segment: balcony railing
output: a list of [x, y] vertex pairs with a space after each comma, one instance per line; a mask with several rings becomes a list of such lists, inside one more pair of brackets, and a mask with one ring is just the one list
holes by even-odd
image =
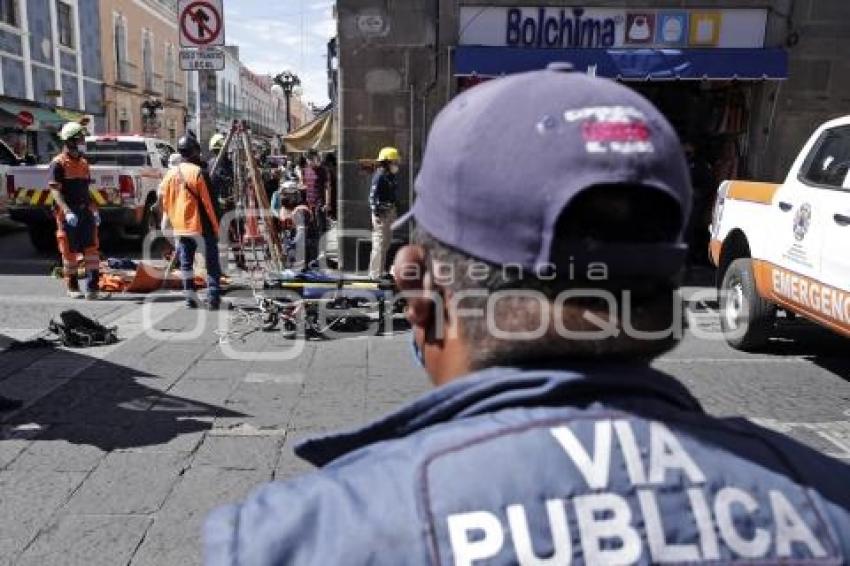
[[119, 61], [117, 65], [117, 71], [116, 84], [129, 87], [134, 87], [138, 86], [138, 70], [136, 65], [128, 61]]

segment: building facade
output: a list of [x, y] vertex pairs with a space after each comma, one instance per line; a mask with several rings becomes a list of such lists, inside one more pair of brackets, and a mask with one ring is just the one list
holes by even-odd
[[179, 43], [176, 0], [100, 0], [100, 18], [102, 25], [100, 40], [103, 62], [105, 130], [117, 133], [142, 133], [175, 142], [185, 129], [187, 116], [186, 99], [186, 75], [179, 70]]
[[[57, 150], [54, 135], [63, 122], [89, 115], [91, 128], [97, 129], [102, 123], [102, 62], [98, 39], [101, 27], [97, 0], [3, 0], [0, 4], [0, 115], [0, 135], [18, 154], [33, 153], [43, 162]], [[31, 120], [18, 120], [22, 114]]]
[[[286, 132], [286, 123], [285, 100], [272, 92], [273, 81], [270, 76], [253, 73], [240, 59], [238, 46], [228, 46], [224, 48], [225, 54], [225, 70], [216, 72], [216, 130], [222, 133], [228, 131], [233, 120], [238, 119], [244, 120], [259, 144], [275, 153], [282, 149], [282, 137]], [[188, 109], [188, 127], [197, 133], [200, 129], [198, 72], [186, 72], [186, 83], [188, 87], [187, 105]], [[299, 96], [293, 96], [291, 100], [291, 112], [293, 129], [301, 126], [312, 118], [312, 114]]]
[[[222, 133], [229, 129], [233, 119], [241, 119], [242, 107], [241, 76], [242, 64], [239, 59], [239, 50], [237, 46], [226, 46], [224, 50], [225, 58], [225, 69], [216, 73], [217, 90], [216, 95], [216, 129]], [[199, 72], [187, 71], [185, 73], [188, 90], [187, 104], [188, 110], [188, 126], [193, 132], [198, 132], [200, 128], [199, 103]]]
[[243, 66], [241, 70], [242, 116], [251, 129], [253, 134], [271, 144], [273, 142], [279, 146], [277, 138], [286, 132], [285, 103], [283, 99], [273, 94], [271, 88], [274, 84], [270, 76], [257, 74]]
[[[749, 177], [767, 181], [781, 181], [798, 150], [819, 122], [850, 111], [848, 63], [843, 48], [850, 33], [850, 4], [844, 0], [592, 0], [531, 0], [520, 4], [511, 0], [412, 0], [393, 4], [380, 0], [339, 0], [337, 46], [340, 149], [340, 216], [342, 229], [369, 229], [368, 178], [360, 164], [384, 145], [396, 145], [406, 157], [403, 186], [412, 187], [429, 127], [437, 112], [458, 92], [500, 75], [541, 68], [554, 61], [568, 61], [578, 70], [623, 81], [656, 102], [685, 139], [699, 143], [719, 179]], [[340, 242], [344, 268], [362, 267], [368, 239], [353, 237]], [[402, 197], [404, 208], [412, 197], [410, 189]]]

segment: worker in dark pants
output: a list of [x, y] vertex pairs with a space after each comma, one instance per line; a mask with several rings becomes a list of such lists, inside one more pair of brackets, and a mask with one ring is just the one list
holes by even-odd
[[196, 309], [199, 305], [195, 292], [194, 275], [194, 259], [196, 252], [200, 250], [205, 258], [207, 274], [208, 296], [206, 307], [211, 310], [217, 310], [222, 306], [220, 281], [221, 273], [218, 245], [219, 222], [210, 187], [202, 168], [200, 146], [193, 136], [185, 136], [178, 141], [178, 150], [183, 159], [182, 163], [168, 171], [162, 183], [162, 200], [164, 212], [168, 217], [177, 240], [177, 250], [187, 307]]

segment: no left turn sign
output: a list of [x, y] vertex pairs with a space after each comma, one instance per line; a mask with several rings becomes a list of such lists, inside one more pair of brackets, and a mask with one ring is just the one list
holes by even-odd
[[180, 40], [181, 47], [201, 47], [221, 46], [225, 45], [223, 9], [223, 0], [180, 0], [178, 5]]

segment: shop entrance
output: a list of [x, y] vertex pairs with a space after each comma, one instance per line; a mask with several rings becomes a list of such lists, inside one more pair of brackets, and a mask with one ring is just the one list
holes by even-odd
[[625, 83], [645, 96], [659, 108], [675, 128], [689, 157], [693, 188], [693, 206], [687, 238], [691, 249], [691, 263], [707, 265], [708, 232], [715, 195], [720, 181], [746, 177], [750, 115], [758, 84], [733, 81], [666, 81], [646, 83], [629, 82]]
[[[721, 181], [748, 177], [749, 127], [752, 108], [759, 95], [762, 83], [718, 80], [683, 80], [679, 81], [624, 81], [623, 83], [648, 98], [669, 120], [677, 132], [689, 157], [693, 189], [693, 207], [686, 237], [690, 247], [690, 264], [708, 265], [709, 226], [716, 192]], [[492, 79], [475, 75], [456, 77], [457, 93]]]

